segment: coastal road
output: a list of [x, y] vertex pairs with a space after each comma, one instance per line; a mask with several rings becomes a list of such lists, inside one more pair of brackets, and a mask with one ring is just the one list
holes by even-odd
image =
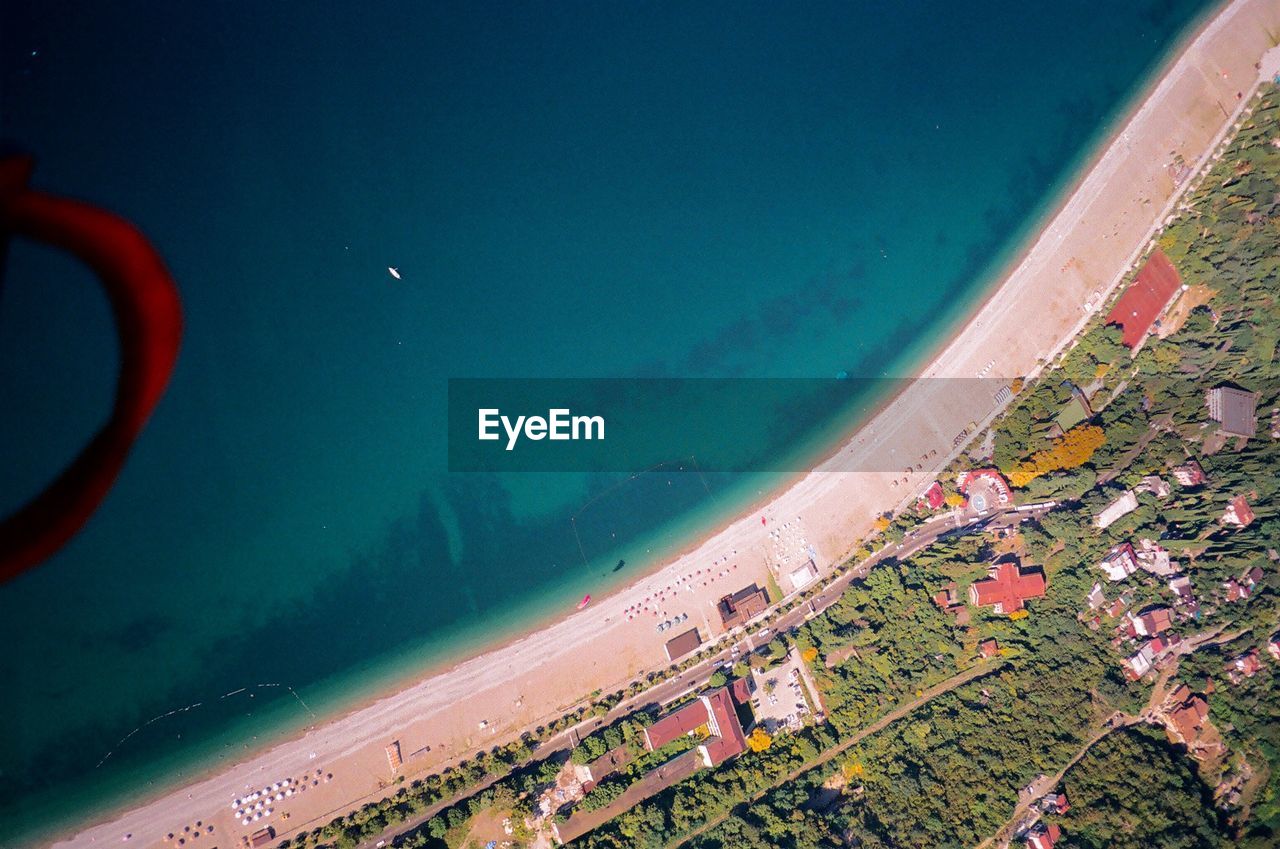
[[[768, 618], [774, 607], [738, 630], [738, 638], [726, 643], [720, 651], [668, 680], [659, 683], [632, 697], [625, 698], [603, 717], [591, 717], [542, 743], [532, 761], [559, 756], [565, 757], [581, 738], [650, 704], [663, 705], [705, 685], [717, 669], [734, 662], [735, 657], [744, 657], [775, 634], [793, 630], [809, 618], [823, 612], [838, 600], [852, 582], [863, 578], [876, 566], [888, 560], [906, 560], [944, 537], [1003, 527], [1011, 527], [1028, 520], [1038, 518], [1054, 508], [1057, 503], [1048, 502], [1028, 507], [1003, 509], [980, 515], [953, 512], [931, 519], [907, 534], [901, 542], [886, 545], [855, 567], [835, 577], [814, 597], [782, 615], [771, 627], [768, 634], [754, 630], [761, 620]], [[392, 845], [395, 839], [417, 828], [455, 802], [456, 798], [434, 804], [421, 814], [362, 844], [360, 849], [376, 849], [379, 844]], [[480, 792], [503, 776], [489, 776], [483, 782], [470, 788], [461, 798]]]

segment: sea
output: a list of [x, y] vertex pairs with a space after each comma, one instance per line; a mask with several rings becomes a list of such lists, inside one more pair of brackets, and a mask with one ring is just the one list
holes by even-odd
[[[1209, 4], [1200, 0], [721, 2], [154, 3], [9, 0], [0, 9], [0, 132], [5, 148], [37, 157], [34, 186], [113, 209], [139, 225], [163, 255], [182, 292], [186, 329], [173, 381], [109, 497], [81, 533], [49, 562], [0, 588], [0, 845], [26, 845], [334, 714], [414, 673], [504, 639], [631, 579], [738, 512], [785, 475], [633, 475], [575, 472], [449, 472], [444, 431], [449, 378], [806, 377], [907, 375], [975, 307]], [[15, 240], [0, 281], [0, 516], [39, 493], [103, 421], [111, 407], [118, 353], [107, 303], [89, 273], [68, 256]], [[849, 410], [809, 422], [813, 448], [854, 424]], [[751, 441], [750, 409], [726, 415], [723, 439]]]

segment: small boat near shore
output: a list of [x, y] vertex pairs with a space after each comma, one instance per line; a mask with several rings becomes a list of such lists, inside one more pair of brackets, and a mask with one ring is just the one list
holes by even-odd
[[581, 610], [589, 604], [591, 600], [591, 596], [588, 594], [579, 602], [576, 609]]

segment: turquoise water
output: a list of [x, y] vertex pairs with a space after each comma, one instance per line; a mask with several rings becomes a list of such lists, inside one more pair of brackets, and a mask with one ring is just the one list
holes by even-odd
[[[0, 589], [0, 842], [212, 762], [256, 734], [260, 743], [312, 719], [290, 690], [321, 715], [426, 663], [510, 633], [615, 581], [737, 508], [771, 480], [681, 477], [677, 498], [609, 476], [558, 474], [499, 476], [445, 474], [444, 391], [448, 377], [803, 376], [896, 374], [947, 331], [1020, 237], [1204, 2], [1127, 3], [704, 4], [374, 5], [373, 10], [326, 2], [295, 8], [238, 3], [197, 10], [128, 3], [66, 11], [38, 2], [3, 4], [0, 132], [39, 155], [38, 185], [113, 207], [135, 220], [162, 250], [183, 291], [188, 333], [172, 386], [109, 500], [80, 537], [44, 567]], [[70, 260], [16, 244], [0, 299], [0, 510], [9, 511], [40, 488], [101, 420], [109, 406], [115, 349], [105, 303]], [[202, 706], [144, 726], [149, 719], [198, 702]]]

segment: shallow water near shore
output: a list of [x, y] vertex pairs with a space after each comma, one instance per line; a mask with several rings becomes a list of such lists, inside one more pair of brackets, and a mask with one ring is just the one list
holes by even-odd
[[[162, 10], [132, 5], [83, 10], [70, 25], [33, 3], [0, 11], [13, 42], [3, 55], [3, 132], [38, 154], [37, 185], [113, 207], [135, 220], [163, 252], [183, 290], [188, 329], [174, 383], [110, 498], [82, 535], [47, 565], [0, 590], [0, 673], [9, 690], [0, 714], [0, 843], [122, 800], [314, 723], [421, 668], [494, 641], [624, 582], [737, 511], [782, 478], [678, 475], [674, 489], [618, 474], [445, 474], [444, 393], [448, 377], [900, 375], [949, 331], [1182, 31], [1206, 8], [1205, 2], [985, 4], [979, 9], [928, 1], [906, 10], [831, 6], [592, 6], [351, 9], [327, 2], [299, 10]], [[0, 474], [0, 512], [32, 496], [98, 424], [109, 405], [115, 342], [104, 304], [71, 261], [16, 244], [0, 296], [0, 397], [14, 414], [0, 417]], [[792, 450], [814, 451], [851, 422], [825, 420]]]

